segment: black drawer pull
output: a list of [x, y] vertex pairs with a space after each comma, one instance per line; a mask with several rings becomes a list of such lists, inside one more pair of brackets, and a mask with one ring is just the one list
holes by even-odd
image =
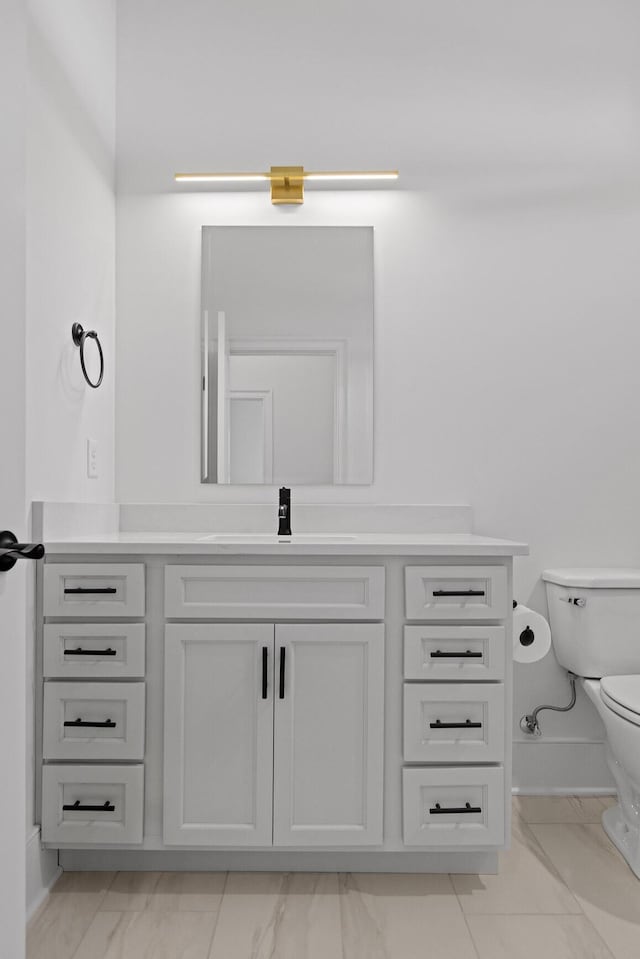
[[442, 814], [477, 814], [482, 812], [481, 806], [473, 807], [467, 802], [464, 807], [441, 807], [439, 803], [435, 803], [435, 807], [430, 808], [429, 812], [433, 815]]
[[433, 590], [433, 596], [438, 597], [462, 597], [481, 596], [485, 596], [485, 590], [480, 590], [469, 589], [467, 590]]
[[460, 723], [461, 722], [443, 723], [438, 719], [434, 722], [430, 723], [430, 728], [433, 729], [439, 728], [440, 729], [461, 729], [482, 728], [482, 722], [473, 722], [470, 720]]
[[268, 647], [262, 647], [262, 699], [265, 700], [268, 698]]
[[63, 811], [79, 811], [114, 812], [116, 806], [108, 801], [101, 805], [83, 804], [82, 805], [78, 799], [75, 803], [62, 805]]
[[64, 649], [64, 655], [94, 656], [116, 656], [116, 650], [110, 648], [93, 650], [86, 650], [81, 647], [78, 647], [74, 649]]
[[64, 727], [89, 728], [116, 728], [116, 723], [108, 719], [102, 722], [83, 721], [80, 717], [74, 721], [64, 721]]
[[279, 683], [279, 697], [282, 701], [285, 697], [285, 663], [286, 651], [284, 646], [280, 648], [280, 660]]
[[117, 593], [117, 587], [67, 587], [63, 590], [65, 594], [81, 595], [98, 594], [113, 594]]
[[440, 649], [430, 653], [430, 658], [482, 658], [484, 654], [480, 651], [472, 651], [468, 650], [460, 652], [442, 652]]

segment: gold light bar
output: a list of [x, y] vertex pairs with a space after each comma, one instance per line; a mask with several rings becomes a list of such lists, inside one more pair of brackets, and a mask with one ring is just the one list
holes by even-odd
[[304, 174], [305, 179], [312, 180], [388, 180], [397, 179], [399, 175], [398, 171], [385, 171], [355, 172], [341, 171], [339, 172], [309, 172]]
[[178, 182], [236, 182], [259, 181], [267, 181], [271, 179], [271, 175], [267, 173], [176, 173], [174, 179]]
[[305, 171], [302, 166], [272, 166], [269, 172], [213, 173], [175, 173], [175, 181], [180, 182], [234, 182], [238, 183], [268, 181], [271, 185], [271, 199], [274, 204], [301, 204], [304, 199], [304, 181], [340, 181], [393, 180], [398, 178], [399, 174], [397, 170], [377, 171]]

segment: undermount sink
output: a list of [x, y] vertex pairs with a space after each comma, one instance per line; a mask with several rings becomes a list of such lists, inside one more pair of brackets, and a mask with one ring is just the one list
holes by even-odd
[[223, 543], [231, 543], [280, 544], [285, 545], [298, 543], [329, 544], [351, 543], [356, 540], [357, 536], [347, 534], [295, 533], [290, 536], [280, 536], [276, 534], [268, 533], [231, 533], [229, 534], [213, 534], [199, 538], [200, 542]]

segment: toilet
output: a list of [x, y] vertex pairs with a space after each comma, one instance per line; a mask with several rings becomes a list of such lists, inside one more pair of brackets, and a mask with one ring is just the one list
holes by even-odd
[[578, 677], [583, 689], [598, 711], [606, 730], [606, 758], [616, 784], [618, 804], [606, 810], [602, 818], [604, 830], [640, 879], [640, 569], [592, 568], [547, 569], [542, 575], [546, 585], [553, 648], [559, 664]]

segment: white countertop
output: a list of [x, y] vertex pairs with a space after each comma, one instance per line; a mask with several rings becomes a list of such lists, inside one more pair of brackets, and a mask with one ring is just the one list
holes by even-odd
[[390, 555], [445, 556], [512, 556], [529, 554], [527, 545], [519, 542], [490, 538], [469, 533], [347, 533], [301, 533], [288, 538], [278, 537], [274, 534], [252, 533], [136, 532], [132, 531], [60, 538], [44, 542], [47, 554], [120, 554], [253, 555], [324, 555], [343, 556]]

